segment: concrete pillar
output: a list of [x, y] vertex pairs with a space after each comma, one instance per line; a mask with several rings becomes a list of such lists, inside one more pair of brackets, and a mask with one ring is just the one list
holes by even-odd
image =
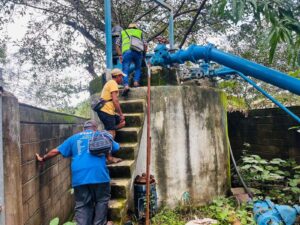
[[18, 101], [14, 96], [4, 93], [2, 97], [2, 116], [3, 138], [3, 159], [4, 181], [4, 211], [1, 213], [5, 213], [5, 224], [14, 225], [23, 225], [22, 191], [21, 164], [20, 132], [19, 106]]

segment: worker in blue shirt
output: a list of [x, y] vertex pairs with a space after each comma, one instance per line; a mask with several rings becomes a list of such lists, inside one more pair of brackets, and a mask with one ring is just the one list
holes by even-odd
[[[107, 221], [108, 203], [110, 199], [110, 178], [108, 169], [106, 165], [106, 156], [96, 156], [89, 153], [89, 141], [92, 137], [93, 133], [97, 130], [98, 125], [96, 121], [92, 120], [89, 120], [84, 123], [84, 131], [76, 134], [70, 137], [59, 146], [57, 148], [53, 149], [43, 156], [36, 153], [36, 157], [38, 161], [43, 162], [59, 154], [60, 154], [64, 157], [72, 157], [71, 167], [72, 179], [72, 187], [74, 188], [75, 204], [75, 219], [77, 225], [104, 225], [109, 224]], [[112, 152], [118, 151], [120, 147], [118, 143], [109, 138], [112, 142]], [[105, 135], [110, 135], [107, 131]]]

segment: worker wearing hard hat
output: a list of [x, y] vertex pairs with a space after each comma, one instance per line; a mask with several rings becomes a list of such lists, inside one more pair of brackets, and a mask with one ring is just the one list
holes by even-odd
[[135, 68], [135, 73], [133, 78], [134, 84], [133, 82], [134, 87], [138, 87], [140, 82], [143, 53], [147, 51], [147, 44], [143, 38], [143, 34], [142, 30], [138, 29], [137, 25], [134, 23], [130, 23], [127, 29], [126, 29], [121, 32], [121, 37], [116, 40], [116, 49], [122, 63], [122, 68], [123, 72], [128, 76], [124, 78], [124, 90], [122, 95], [127, 95], [129, 88], [129, 81], [128, 79], [130, 64], [134, 62]]

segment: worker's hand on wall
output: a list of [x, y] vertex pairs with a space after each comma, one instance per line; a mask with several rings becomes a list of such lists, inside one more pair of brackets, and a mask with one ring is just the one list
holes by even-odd
[[42, 157], [37, 153], [36, 154], [36, 160], [40, 162], [44, 162], [44, 158]]
[[119, 55], [119, 59], [120, 63], [122, 63], [122, 59], [123, 60], [121, 55], [120, 57]]

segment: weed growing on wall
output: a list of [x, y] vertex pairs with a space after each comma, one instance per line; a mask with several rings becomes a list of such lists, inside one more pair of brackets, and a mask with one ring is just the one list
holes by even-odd
[[295, 204], [299, 203], [300, 185], [300, 166], [293, 160], [283, 160], [279, 158], [275, 158], [271, 160], [266, 160], [257, 155], [246, 155], [242, 157], [242, 161], [239, 166], [242, 175], [249, 188], [250, 186], [258, 198], [263, 198], [268, 197], [275, 202], [279, 204]]

